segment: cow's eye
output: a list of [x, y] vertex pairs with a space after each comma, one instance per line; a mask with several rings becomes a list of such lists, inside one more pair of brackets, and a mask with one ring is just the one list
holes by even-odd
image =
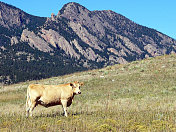
[[80, 90], [80, 85], [79, 88]]

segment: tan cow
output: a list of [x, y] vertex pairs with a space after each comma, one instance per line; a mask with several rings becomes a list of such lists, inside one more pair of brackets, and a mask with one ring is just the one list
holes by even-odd
[[26, 109], [26, 114], [27, 118], [29, 115], [29, 113], [31, 117], [32, 116], [32, 112], [35, 107], [39, 104], [47, 108], [48, 107], [58, 105], [62, 105], [66, 118], [67, 116], [67, 107], [69, 107], [72, 103], [75, 94], [76, 95], [81, 94], [80, 87], [81, 85], [82, 87], [83, 83], [79, 83], [78, 81], [75, 82], [66, 84], [56, 85], [49, 85], [33, 84], [29, 85], [27, 91]]

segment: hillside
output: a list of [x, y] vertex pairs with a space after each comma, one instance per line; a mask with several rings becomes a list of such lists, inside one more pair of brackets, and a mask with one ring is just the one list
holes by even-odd
[[155, 30], [135, 23], [124, 16], [110, 10], [96, 11], [90, 11], [85, 7], [77, 3], [72, 2], [67, 4], [55, 15], [52, 13], [50, 18], [39, 17], [33, 16], [13, 6], [0, 2], [0, 58], [0, 68], [2, 69], [0, 72], [0, 83], [7, 84], [15, 83], [30, 80], [34, 80], [67, 74], [75, 72], [105, 67], [109, 65], [120, 64], [124, 64], [132, 61], [144, 59], [150, 57], [154, 57], [166, 54], [176, 53], [176, 40]]
[[[72, 131], [74, 130], [80, 132], [86, 131], [90, 132], [99, 131], [133, 131], [131, 132], [140, 131], [176, 131], [176, 126], [175, 122], [176, 114], [175, 110], [176, 106], [176, 100], [175, 102], [176, 94], [176, 54], [167, 55], [154, 58], [150, 58], [140, 61], [135, 61], [128, 64], [120, 64], [106, 67], [102, 69], [92, 70], [85, 72], [80, 72], [68, 75], [41, 80], [27, 82], [6, 86], [0, 86], [0, 117], [0, 131], [53, 131]], [[62, 110], [61, 106], [46, 108], [39, 106], [34, 110], [34, 117], [26, 119], [25, 116], [25, 99], [27, 86], [32, 83], [49, 84], [57, 84], [70, 82], [76, 80], [82, 81], [86, 84], [81, 88], [82, 94], [75, 97], [74, 102], [68, 110], [69, 114], [69, 118], [65, 118], [62, 114]]]

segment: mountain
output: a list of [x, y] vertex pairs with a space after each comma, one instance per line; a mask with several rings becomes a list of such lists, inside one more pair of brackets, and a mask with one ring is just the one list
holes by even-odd
[[50, 18], [39, 17], [28, 14], [21, 10], [13, 6], [0, 2], [0, 70], [0, 82], [9, 84], [10, 83], [15, 83], [28, 80], [39, 79], [45, 78], [53, 76], [57, 76], [79, 71], [103, 67], [119, 63], [127, 63], [131, 61], [168, 54], [175, 53], [176, 51], [176, 40], [153, 29], [139, 25], [125, 17], [110, 10], [98, 11], [90, 11], [81, 5], [73, 2], [67, 4], [55, 15], [52, 13]]

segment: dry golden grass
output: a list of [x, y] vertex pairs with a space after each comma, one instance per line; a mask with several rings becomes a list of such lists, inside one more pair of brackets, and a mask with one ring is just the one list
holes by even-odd
[[[36, 81], [27, 82], [6, 86], [0, 87], [0, 131], [66, 131], [70, 132], [75, 131], [99, 131], [135, 131], [150, 132], [157, 131], [155, 132], [166, 131], [176, 131], [176, 111], [175, 113], [176, 105], [176, 55], [173, 54], [144, 60], [140, 61], [136, 61], [128, 64], [122, 65], [109, 66], [105, 68], [96, 70], [78, 73]], [[51, 84], [59, 84], [74, 81], [76, 80], [82, 81], [86, 84], [82, 88], [82, 94], [75, 97], [73, 104], [68, 108], [69, 116], [67, 119], [62, 114], [62, 110], [61, 106], [57, 106], [46, 109], [40, 106], [36, 107], [33, 118], [25, 118], [25, 102], [27, 86], [32, 83]]]

